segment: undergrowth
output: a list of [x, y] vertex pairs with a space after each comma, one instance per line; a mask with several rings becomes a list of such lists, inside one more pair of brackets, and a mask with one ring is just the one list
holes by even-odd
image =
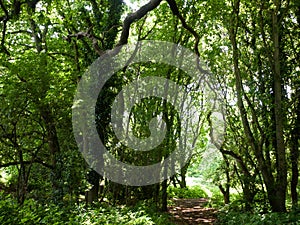
[[154, 207], [147, 205], [143, 201], [134, 207], [120, 206], [113, 206], [106, 204], [96, 204], [91, 207], [86, 207], [85, 204], [73, 205], [57, 205], [52, 203], [44, 204], [42, 205], [31, 199], [26, 200], [21, 207], [10, 195], [5, 195], [0, 192], [0, 225], [23, 225], [42, 224], [61, 225], [65, 224], [80, 225], [97, 225], [108, 224], [115, 225], [113, 224], [123, 225], [150, 225], [155, 224], [172, 225], [167, 214], [158, 213]]
[[263, 214], [253, 212], [251, 213], [232, 211], [228, 211], [224, 210], [226, 211], [220, 211], [218, 214], [218, 223], [216, 224], [237, 225], [281, 225], [285, 224], [290, 225], [299, 225], [300, 223], [300, 217], [299, 212], [294, 211], [287, 213], [271, 213], [271, 212]]
[[[277, 213], [271, 212], [270, 206], [266, 202], [264, 203], [257, 204], [254, 202], [250, 210], [246, 210], [245, 206], [245, 202], [237, 195], [231, 195], [231, 203], [221, 207], [219, 204], [219, 210], [217, 218], [217, 225], [224, 225], [222, 224], [231, 225], [286, 225], [284, 224], [291, 225], [300, 225], [300, 209], [289, 209], [289, 211], [285, 213]], [[220, 200], [220, 196], [216, 197], [215, 196], [215, 200]]]
[[206, 198], [207, 196], [207, 194], [199, 187], [195, 186], [184, 188], [178, 188], [171, 186], [169, 186], [168, 189], [168, 196], [171, 198]]

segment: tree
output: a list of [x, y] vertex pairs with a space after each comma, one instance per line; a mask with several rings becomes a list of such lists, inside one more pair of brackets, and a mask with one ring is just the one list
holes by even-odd
[[[290, 193], [294, 207], [298, 206], [299, 156], [299, 31], [300, 23], [299, 2], [292, 0], [280, 0], [252, 2], [248, 0], [197, 1], [193, 0], [151, 0], [135, 12], [131, 12], [121, 0], [51, 1], [28, 0], [0, 1], [1, 40], [0, 47], [0, 84], [1, 88], [0, 133], [1, 147], [0, 168], [15, 168], [17, 194], [20, 204], [35, 188], [34, 177], [43, 177], [46, 197], [50, 192], [53, 200], [60, 202], [69, 195], [77, 198], [89, 179], [83, 177], [88, 169], [78, 151], [72, 134], [71, 109], [76, 86], [83, 73], [93, 61], [110, 49], [137, 40], [163, 40], [179, 44], [194, 51], [210, 69], [206, 78], [215, 81], [212, 88], [221, 89], [227, 118], [226, 139], [223, 145], [219, 147], [224, 160], [225, 184], [219, 187], [228, 203], [231, 181], [229, 175], [234, 174], [241, 186], [247, 209], [251, 207], [258, 192], [266, 192], [272, 210], [278, 212], [285, 211], [288, 186], [290, 181]], [[153, 97], [144, 99], [130, 111], [130, 123], [137, 138], [143, 138], [150, 135], [147, 123], [154, 117], [161, 114], [167, 125], [167, 134], [161, 145], [152, 152], [146, 153], [148, 159], [119, 143], [110, 125], [110, 111], [114, 99], [123, 87], [137, 78], [161, 74], [166, 78], [191, 89], [192, 98], [204, 101], [202, 87], [192, 87], [188, 76], [175, 68], [148, 62], [138, 65], [131, 65], [113, 75], [103, 88], [96, 106], [98, 132], [101, 139], [116, 157], [125, 162], [140, 165], [157, 162], [170, 154], [178, 144], [176, 140], [185, 129], [171, 103]], [[161, 209], [166, 210], [168, 181], [144, 187], [127, 187], [104, 179], [104, 189], [101, 195], [111, 196], [111, 201], [128, 203], [143, 199], [152, 199]], [[202, 104], [199, 109], [202, 113], [194, 128], [195, 136], [201, 135], [203, 143], [195, 145], [201, 153], [210, 126], [209, 109]], [[171, 179], [175, 184], [177, 179], [182, 187], [186, 187], [185, 176], [194, 159], [191, 159], [185, 167]], [[103, 178], [99, 176], [93, 184], [96, 190]], [[186, 145], [183, 140], [179, 145]]]

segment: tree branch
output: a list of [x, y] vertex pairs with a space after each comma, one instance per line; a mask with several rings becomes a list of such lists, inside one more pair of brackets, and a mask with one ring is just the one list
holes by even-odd
[[1, 18], [1, 21], [7, 21], [9, 17], [8, 11], [7, 10], [2, 0], [0, 0], [0, 5], [5, 14], [5, 17]]
[[243, 173], [247, 175], [248, 176], [250, 176], [250, 174], [241, 156], [240, 156], [232, 151], [228, 150], [224, 150], [223, 148], [220, 149], [221, 153], [222, 153], [226, 155], [228, 155], [232, 157], [238, 162], [242, 169]]
[[168, 3], [171, 9], [173, 14], [179, 18], [181, 22], [183, 27], [187, 30], [194, 36], [195, 40], [194, 49], [197, 56], [201, 56], [200, 55], [198, 47], [200, 39], [200, 38], [197, 32], [191, 27], [187, 24], [185, 19], [184, 18], [179, 12], [178, 7], [175, 1], [176, 0], [167, 0]]
[[[28, 161], [23, 161], [22, 164], [30, 165], [30, 164], [34, 163], [38, 163], [50, 169], [53, 169], [53, 166], [46, 163], [39, 159], [34, 159], [36, 160]], [[13, 161], [15, 162], [4, 163], [6, 164], [0, 164], [0, 168], [2, 168], [12, 166], [20, 165], [22, 163], [18, 161]]]
[[12, 34], [25, 33], [30, 35], [33, 36], [33, 33], [27, 30], [20, 30], [16, 31], [8, 32], [8, 34]]
[[143, 6], [137, 11], [128, 15], [127, 16], [124, 21], [121, 35], [120, 39], [117, 45], [115, 46], [118, 46], [123, 45], [128, 43], [129, 32], [130, 30], [130, 25], [134, 22], [140, 19], [144, 16], [149, 12], [158, 7], [162, 0], [150, 0], [150, 2], [149, 2]]
[[95, 51], [96, 51], [99, 56], [101, 56], [104, 52], [105, 51], [101, 50], [98, 44], [98, 40], [100, 39], [95, 36], [89, 33], [89, 31], [93, 28], [91, 27], [85, 32], [79, 32], [75, 34], [71, 34], [66, 38], [67, 40], [71, 37], [77, 37], [75, 38], [80, 39], [84, 37], [85, 37], [89, 38], [92, 42], [93, 47]]
[[2, 37], [1, 42], [1, 47], [5, 54], [8, 54], [6, 55], [10, 56], [10, 54], [6, 47], [5, 46], [5, 40], [6, 32], [7, 24], [7, 20], [4, 20], [3, 23]]

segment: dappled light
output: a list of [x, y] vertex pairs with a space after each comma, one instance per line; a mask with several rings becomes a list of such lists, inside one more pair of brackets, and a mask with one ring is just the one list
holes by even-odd
[[0, 225], [66, 224], [77, 225], [177, 225], [192, 224], [269, 225], [300, 225], [299, 182], [300, 140], [300, 0], [77, 0], [0, 0]]

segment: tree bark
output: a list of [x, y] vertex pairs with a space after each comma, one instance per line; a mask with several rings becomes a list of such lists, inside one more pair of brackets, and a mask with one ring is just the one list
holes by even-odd
[[270, 200], [271, 206], [273, 211], [278, 212], [282, 212], [286, 211], [285, 200], [286, 202], [287, 178], [287, 173], [286, 150], [284, 140], [284, 135], [283, 131], [284, 127], [283, 122], [282, 97], [282, 81], [280, 67], [280, 54], [279, 39], [280, 27], [278, 19], [279, 5], [279, 1], [275, 1], [276, 9], [274, 11], [272, 16], [273, 30], [274, 56], [273, 54], [274, 66], [273, 76], [274, 84], [273, 90], [274, 92], [274, 106], [276, 142], [276, 147], [275, 145], [276, 153], [276, 168], [277, 166], [276, 192], [275, 196], [271, 196]]
[[62, 178], [61, 173], [61, 165], [62, 167], [61, 162], [59, 164], [58, 162], [60, 151], [60, 147], [56, 128], [54, 119], [51, 110], [48, 105], [45, 105], [40, 108], [41, 115], [44, 121], [47, 133], [47, 139], [49, 148], [51, 155], [52, 173], [51, 182], [52, 180], [53, 195], [54, 199], [59, 201], [62, 200], [63, 196], [63, 192], [62, 188], [60, 184]]
[[130, 27], [131, 24], [136, 21], [140, 19], [144, 16], [149, 12], [153, 10], [158, 7], [162, 0], [150, 0], [148, 3], [143, 6], [137, 11], [133, 13], [128, 15], [125, 19], [123, 23], [123, 26], [121, 35], [119, 41], [117, 45], [118, 46], [122, 45], [127, 44], [129, 35]]
[[164, 180], [162, 183], [161, 188], [162, 186], [162, 204], [161, 209], [163, 212], [167, 212], [167, 185], [168, 187], [167, 182], [167, 180]]
[[299, 86], [296, 92], [296, 96], [295, 99], [297, 103], [296, 102], [296, 107], [295, 109], [296, 113], [296, 117], [294, 125], [294, 128], [292, 129], [291, 140], [291, 151], [290, 155], [292, 171], [290, 188], [293, 208], [297, 208], [298, 206], [298, 196], [297, 189], [299, 174], [299, 170], [298, 166], [299, 162], [298, 163], [299, 157], [299, 151], [300, 131], [300, 88]]
[[274, 212], [282, 212], [286, 211], [285, 204], [287, 181], [287, 173], [286, 162], [285, 147], [283, 139], [283, 129], [282, 104], [281, 95], [282, 97], [281, 86], [280, 62], [279, 57], [279, 27], [277, 19], [277, 12], [273, 19], [273, 29], [274, 53], [273, 57], [274, 65], [274, 91], [275, 101], [274, 107], [276, 130], [276, 153], [277, 151], [276, 165], [277, 179], [275, 180], [271, 169], [267, 164], [262, 152], [262, 146], [260, 142], [256, 140], [251, 129], [251, 127], [247, 117], [247, 111], [244, 105], [243, 98], [244, 93], [241, 73], [239, 65], [239, 52], [237, 46], [236, 37], [239, 26], [239, 0], [238, 0], [233, 3], [233, 15], [231, 19], [231, 24], [229, 30], [229, 34], [232, 46], [233, 46], [233, 52], [234, 72], [236, 80], [235, 86], [236, 86], [238, 106], [242, 120], [243, 128], [249, 144], [253, 151], [258, 162], [259, 170], [261, 171], [267, 190], [269, 202]]

